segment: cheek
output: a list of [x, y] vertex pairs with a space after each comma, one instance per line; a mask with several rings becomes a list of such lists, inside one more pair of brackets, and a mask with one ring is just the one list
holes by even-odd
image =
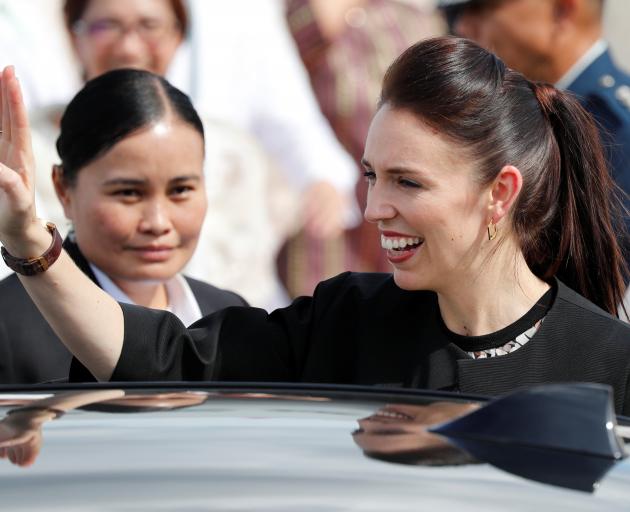
[[179, 235], [182, 245], [188, 245], [196, 242], [199, 236], [205, 216], [207, 205], [204, 197], [190, 203], [183, 207], [176, 210], [173, 215], [172, 221]]
[[[91, 237], [101, 241], [109, 243], [122, 242], [130, 238], [135, 232], [137, 223], [133, 214], [130, 208], [118, 205], [106, 204], [99, 204], [84, 212], [80, 223], [84, 225], [82, 231], [84, 234], [88, 229]], [[76, 226], [78, 234], [80, 226]]]
[[108, 70], [107, 62], [109, 53], [106, 48], [104, 48], [88, 45], [84, 45], [79, 49], [78, 53], [82, 68], [85, 70], [87, 79], [91, 79], [102, 74]]
[[168, 70], [169, 65], [174, 56], [175, 52], [177, 48], [177, 45], [164, 45], [163, 48], [153, 50], [151, 54], [151, 71], [157, 74], [161, 75], [165, 75]]

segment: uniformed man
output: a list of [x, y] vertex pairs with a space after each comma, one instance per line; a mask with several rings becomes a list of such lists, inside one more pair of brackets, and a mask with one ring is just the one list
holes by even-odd
[[[521, 72], [531, 79], [555, 84], [559, 88], [567, 89], [578, 95], [583, 105], [598, 121], [613, 177], [626, 194], [630, 194], [630, 76], [615, 65], [602, 34], [603, 0], [440, 0], [438, 4], [445, 14], [452, 32], [457, 35], [471, 39], [497, 54], [508, 66]], [[630, 208], [630, 201], [626, 196], [624, 204]], [[630, 217], [626, 216], [626, 223], [630, 229]]]

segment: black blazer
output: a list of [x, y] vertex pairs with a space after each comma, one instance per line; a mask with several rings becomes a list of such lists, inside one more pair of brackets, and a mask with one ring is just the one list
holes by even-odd
[[[271, 313], [252, 308], [229, 308], [202, 319], [186, 330], [170, 313], [124, 305], [125, 335], [122, 353], [111, 380], [204, 380], [289, 381], [417, 387], [496, 395], [522, 387], [555, 382], [584, 381], [608, 384], [614, 388], [616, 411], [630, 414], [630, 326], [612, 317], [558, 281], [553, 304], [537, 334], [522, 348], [505, 356], [474, 360], [452, 342], [443, 329], [435, 292], [405, 291], [397, 287], [390, 275], [345, 273], [319, 284], [313, 297], [298, 298], [291, 306]], [[71, 380], [88, 380], [92, 378], [80, 364], [74, 361]]]
[[[0, 384], [36, 383], [54, 380], [67, 380], [72, 356], [55, 334], [30, 298], [15, 273], [0, 282]], [[243, 306], [247, 304], [243, 298], [234, 293], [220, 289], [203, 282], [186, 277], [203, 315], [207, 315], [227, 306]], [[88, 275], [95, 283], [99, 284], [88, 263], [75, 245], [66, 239], [64, 247], [82, 271]]]

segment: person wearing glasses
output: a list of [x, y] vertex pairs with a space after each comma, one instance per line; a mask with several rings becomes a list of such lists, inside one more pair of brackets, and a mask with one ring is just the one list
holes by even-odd
[[[258, 141], [244, 130], [200, 112], [205, 132], [205, 167], [208, 210], [196, 250], [186, 269], [190, 276], [239, 293], [250, 303], [270, 310], [288, 303], [287, 294], [277, 274], [275, 263], [276, 254], [295, 224], [298, 193]], [[84, 80], [92, 79], [109, 70], [123, 68], [143, 69], [163, 76], [178, 69], [177, 57], [187, 46], [186, 40], [190, 31], [189, 13], [183, 0], [64, 0], [65, 25]], [[40, 169], [51, 169], [58, 161], [54, 142], [59, 134], [59, 120], [65, 106], [57, 106], [31, 113], [34, 150]], [[72, 229], [59, 202], [51, 180], [42, 178], [37, 183], [37, 196], [42, 214], [55, 223], [62, 234]]]
[[[624, 192], [626, 226], [630, 227], [630, 119], [630, 75], [615, 62], [604, 33], [604, 12], [606, 5], [603, 0], [440, 0], [438, 5], [446, 15], [453, 33], [470, 39], [494, 52], [510, 66], [530, 79], [544, 81], [575, 94], [584, 108], [596, 119], [610, 169], [615, 182]], [[622, 239], [626, 259], [630, 264], [630, 240]], [[630, 294], [627, 298], [630, 307]]]

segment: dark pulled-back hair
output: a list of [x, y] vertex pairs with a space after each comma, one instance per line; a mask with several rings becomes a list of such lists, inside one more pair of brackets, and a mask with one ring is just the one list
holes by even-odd
[[[63, 8], [64, 19], [68, 32], [72, 32], [75, 25], [82, 17], [90, 2], [96, 0], [65, 0]], [[178, 24], [179, 29], [183, 35], [187, 34], [189, 22], [188, 19], [188, 14], [183, 0], [170, 0], [170, 4]]]
[[194, 128], [203, 138], [204, 134], [203, 125], [188, 96], [161, 77], [148, 71], [131, 69], [118, 69], [106, 73], [88, 81], [68, 105], [61, 120], [61, 132], [56, 144], [63, 171], [63, 178], [68, 185], [74, 185], [78, 172], [85, 166], [104, 154], [117, 143], [129, 135], [162, 119], [167, 115], [172, 115]]
[[528, 265], [535, 275], [547, 281], [554, 275], [596, 304], [614, 315], [623, 297], [627, 272], [617, 237], [625, 231], [616, 190], [607, 168], [597, 128], [590, 116], [570, 93], [559, 91], [550, 85], [530, 82], [521, 74], [508, 68], [499, 58], [468, 40], [452, 37], [439, 37], [420, 42], [408, 49], [391, 65], [384, 79], [381, 103], [410, 111], [463, 149], [478, 166], [478, 183], [489, 185], [505, 165], [515, 165], [523, 176], [523, 187], [511, 211], [512, 226]]

